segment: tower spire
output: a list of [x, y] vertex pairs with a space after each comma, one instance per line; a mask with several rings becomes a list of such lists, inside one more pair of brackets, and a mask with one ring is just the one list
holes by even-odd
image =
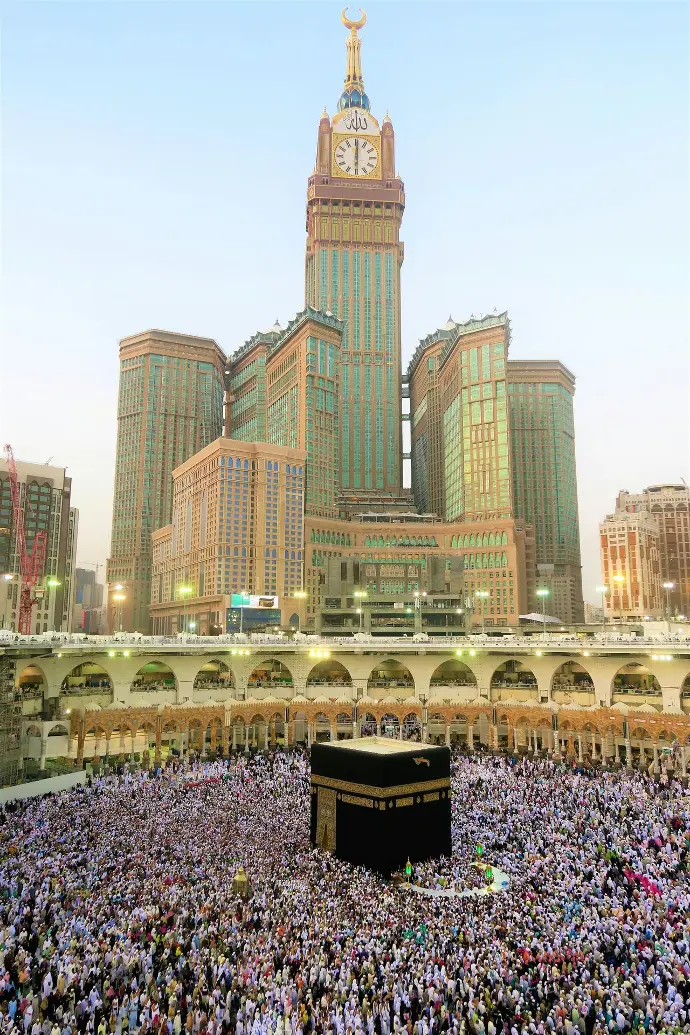
[[360, 8], [360, 17], [357, 21], [347, 18], [347, 8], [342, 10], [341, 19], [346, 28], [350, 30], [346, 45], [347, 52], [346, 73], [343, 92], [338, 103], [339, 111], [351, 107], [357, 107], [369, 110], [369, 100], [364, 90], [364, 86], [361, 67], [361, 41], [357, 32], [366, 24], [366, 13]]

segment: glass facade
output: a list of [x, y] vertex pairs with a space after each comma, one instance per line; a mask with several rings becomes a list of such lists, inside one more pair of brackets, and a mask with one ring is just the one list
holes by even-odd
[[[152, 338], [150, 351], [137, 347], [134, 355], [128, 357], [125, 350], [121, 360], [118, 405], [118, 428], [111, 547], [108, 574], [109, 582], [126, 581], [131, 582], [131, 599], [132, 629], [148, 631], [152, 553], [151, 533], [169, 523], [172, 515], [172, 470], [223, 433], [223, 358], [219, 349], [217, 364], [198, 359], [198, 346], [175, 343], [170, 355], [165, 352], [166, 339]], [[213, 355], [208, 345], [203, 352]]]

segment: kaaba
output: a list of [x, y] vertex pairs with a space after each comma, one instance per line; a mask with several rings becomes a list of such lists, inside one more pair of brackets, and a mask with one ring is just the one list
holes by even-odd
[[450, 748], [400, 741], [383, 737], [364, 737], [351, 740], [313, 744], [311, 750], [311, 843], [332, 852], [340, 859], [385, 873], [403, 868], [408, 858], [412, 863], [451, 853]]

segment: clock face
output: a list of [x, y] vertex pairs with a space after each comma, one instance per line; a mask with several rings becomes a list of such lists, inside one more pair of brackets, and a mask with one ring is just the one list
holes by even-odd
[[350, 176], [367, 176], [374, 172], [378, 164], [378, 151], [372, 142], [363, 137], [355, 136], [345, 138], [337, 144], [334, 154], [337, 165], [344, 174]]

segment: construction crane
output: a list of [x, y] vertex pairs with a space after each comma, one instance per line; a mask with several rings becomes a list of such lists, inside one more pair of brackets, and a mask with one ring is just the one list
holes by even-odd
[[24, 523], [24, 516], [15, 461], [12, 449], [9, 444], [5, 444], [5, 453], [8, 466], [16, 545], [16, 550], [19, 566], [19, 606], [18, 631], [20, 635], [29, 635], [31, 631], [32, 612], [37, 600], [34, 589], [43, 571], [45, 561], [47, 536], [45, 531], [38, 531], [35, 535], [30, 555], [27, 548]]

